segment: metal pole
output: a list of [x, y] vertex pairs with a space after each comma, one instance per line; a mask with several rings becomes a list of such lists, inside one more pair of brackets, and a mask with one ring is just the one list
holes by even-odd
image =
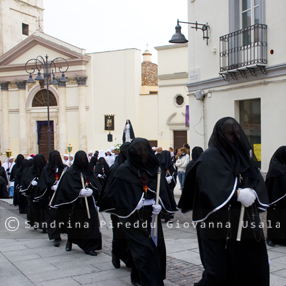
[[50, 132], [51, 134], [50, 128], [50, 124], [49, 107], [49, 85], [50, 77], [49, 68], [48, 57], [46, 54], [46, 72], [44, 74], [46, 79], [47, 89], [47, 109], [48, 125], [48, 154], [50, 154], [51, 150], [51, 145]]

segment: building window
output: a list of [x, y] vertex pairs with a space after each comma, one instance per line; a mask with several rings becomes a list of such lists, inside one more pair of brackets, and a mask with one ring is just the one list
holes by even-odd
[[[261, 23], [260, 18], [260, 5], [259, 0], [242, 0], [241, 3], [241, 17], [242, 29], [249, 27], [253, 25]], [[243, 31], [243, 46], [250, 45], [252, 41], [253, 42], [257, 42], [259, 38], [258, 32], [256, 29], [253, 34], [249, 29], [247, 29]]]
[[178, 107], [182, 106], [184, 103], [184, 97], [181, 95], [176, 95], [174, 99], [174, 104]]
[[239, 112], [240, 124], [246, 135], [250, 143], [253, 148], [253, 150], [258, 162], [258, 167], [261, 168], [261, 99], [252, 99], [250, 100], [239, 101]]
[[27, 24], [22, 23], [22, 33], [23, 35], [27, 35], [28, 37], [29, 33], [29, 25]]
[[[44, 89], [36, 93], [36, 94], [33, 99], [32, 103], [32, 107], [40, 107], [47, 106], [47, 91], [48, 90]], [[50, 90], [49, 93], [49, 106], [57, 106], [57, 102], [55, 97], [53, 93]]]

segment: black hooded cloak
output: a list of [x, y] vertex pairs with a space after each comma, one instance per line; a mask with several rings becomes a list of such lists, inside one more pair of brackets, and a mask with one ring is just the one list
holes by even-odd
[[191, 157], [192, 159], [188, 164], [186, 168], [186, 176], [187, 174], [194, 165], [197, 160], [202, 153], [203, 153], [203, 149], [201, 147], [197, 146], [192, 149]]
[[[111, 214], [112, 230], [113, 234], [112, 245], [112, 255], [118, 259], [122, 260], [128, 267], [133, 267], [133, 262], [132, 257], [129, 249], [127, 239], [125, 234], [122, 228], [119, 223], [119, 218], [115, 215]], [[131, 143], [129, 142], [124, 142], [120, 147], [120, 152], [117, 157], [113, 165], [111, 166], [107, 176], [104, 182], [97, 204], [100, 208], [101, 201], [104, 196], [106, 190], [109, 186], [119, 166], [125, 162], [127, 158], [128, 149]]]
[[23, 191], [23, 187], [24, 179], [30, 167], [32, 167], [34, 159], [24, 159], [21, 167], [17, 172], [15, 180], [15, 183], [16, 187], [19, 183], [19, 213], [22, 214], [27, 214], [28, 205], [28, 201], [27, 198], [28, 198], [27, 194]]
[[14, 192], [13, 201], [13, 205], [19, 205], [19, 188], [16, 187], [16, 181], [15, 183], [17, 171], [21, 168], [22, 163], [24, 159], [24, 156], [22, 154], [18, 154], [16, 159], [15, 161], [15, 165], [13, 167], [10, 177], [10, 182], [13, 181], [14, 183]]
[[269, 197], [269, 202], [270, 206], [267, 211], [267, 223], [268, 221], [267, 238], [268, 240], [272, 240], [273, 243], [285, 245], [286, 243], [286, 146], [280, 146], [275, 152], [272, 157], [269, 165], [269, 169], [267, 173], [266, 179], [266, 183]]
[[[250, 155], [252, 149], [245, 134], [236, 120], [230, 117], [226, 117], [221, 119], [216, 123], [209, 142], [209, 148], [201, 154], [193, 167], [187, 175], [183, 192], [178, 206], [184, 212], [193, 210], [193, 221], [196, 225], [201, 259], [205, 269], [202, 280], [196, 285], [269, 285], [269, 266], [263, 231], [259, 226], [260, 220], [258, 210], [265, 210], [268, 205], [268, 199], [266, 186], [260, 173], [256, 167], [254, 154]], [[237, 200], [237, 187], [242, 188], [251, 188], [255, 190], [256, 199], [252, 206], [245, 208], [244, 222], [241, 241], [236, 240], [241, 204]]]
[[46, 224], [44, 214], [44, 209], [42, 203], [34, 203], [34, 198], [37, 186], [32, 186], [32, 181], [34, 180], [38, 182], [43, 169], [45, 167], [46, 163], [44, 155], [40, 154], [36, 154], [33, 160], [33, 164], [28, 170], [23, 179], [22, 186], [22, 190], [27, 196], [28, 205], [27, 212], [27, 220], [30, 225], [44, 230], [46, 229]]
[[[59, 208], [62, 214], [65, 218], [65, 225], [69, 241], [76, 244], [87, 253], [91, 251], [102, 249], [102, 241], [99, 222], [98, 214], [95, 203], [96, 200], [100, 191], [100, 185], [90, 166], [85, 152], [80, 150], [75, 155], [74, 162], [70, 168], [65, 172], [60, 181], [54, 198], [51, 203], [51, 207], [55, 208]], [[93, 190], [93, 194], [87, 198], [91, 218], [88, 219], [84, 196], [83, 198], [79, 196], [80, 190], [83, 188], [81, 180], [81, 173], [84, 179], [84, 184], [89, 188]]]
[[[160, 165], [158, 160], [155, 156], [148, 141], [138, 137], [132, 140], [128, 150], [127, 160], [118, 168], [110, 184], [103, 195], [100, 206], [100, 211], [106, 211], [114, 214], [118, 216], [128, 241], [130, 251], [136, 268], [140, 274], [143, 285], [152, 285], [161, 286], [166, 275], [166, 252], [160, 216], [158, 220], [158, 245], [156, 246], [150, 237], [152, 214], [152, 205], [144, 206], [138, 211], [136, 208], [140, 200], [147, 200], [154, 199], [156, 195], [157, 177], [157, 171]], [[165, 177], [161, 176], [160, 187], [160, 203], [162, 206], [162, 210], [171, 213], [176, 212], [176, 204], [166, 181]], [[144, 226], [144, 221], [148, 227]]]
[[59, 220], [59, 214], [57, 209], [50, 208], [49, 204], [52, 197], [55, 192], [50, 189], [54, 185], [59, 181], [64, 170], [68, 168], [62, 161], [60, 154], [57, 150], [50, 151], [48, 163], [43, 169], [36, 189], [34, 200], [35, 204], [39, 203], [44, 209], [45, 220], [47, 223], [47, 228], [49, 239], [60, 239], [60, 230], [58, 224]]

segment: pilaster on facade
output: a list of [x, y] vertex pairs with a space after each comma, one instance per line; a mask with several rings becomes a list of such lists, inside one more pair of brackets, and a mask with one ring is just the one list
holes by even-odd
[[10, 148], [10, 141], [9, 122], [9, 114], [8, 110], [9, 106], [9, 95], [8, 97], [9, 89], [9, 82], [2, 82], [4, 83], [0, 83], [1, 87], [1, 95], [2, 115], [2, 135], [1, 140], [1, 153], [5, 152], [6, 149]]
[[19, 102], [19, 123], [20, 129], [19, 127], [20, 132], [19, 137], [20, 135], [20, 153], [24, 155], [24, 156], [28, 155], [27, 142], [27, 126], [26, 107], [26, 81], [20, 81], [14, 83], [18, 86]]
[[17, 81], [19, 82], [15, 82], [19, 90], [25, 90], [26, 88], [27, 81]]
[[79, 77], [74, 77], [75, 81], [76, 80], [78, 85], [81, 86], [82, 86], [86, 85], [87, 77], [83, 76]]
[[9, 87], [9, 82], [2, 82], [1, 84], [0, 82], [1, 88], [1, 90], [4, 91], [8, 91]]

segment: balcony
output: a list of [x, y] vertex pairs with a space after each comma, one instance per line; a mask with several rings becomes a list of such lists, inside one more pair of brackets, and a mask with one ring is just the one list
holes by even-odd
[[265, 67], [267, 63], [267, 25], [261, 24], [256, 24], [245, 28], [228, 34], [220, 37], [220, 73], [223, 77], [224, 74], [231, 74], [232, 78], [237, 71], [244, 77], [246, 77], [246, 71], [249, 70], [251, 74], [255, 73], [255, 68], [259, 68], [263, 72], [265, 72]]

